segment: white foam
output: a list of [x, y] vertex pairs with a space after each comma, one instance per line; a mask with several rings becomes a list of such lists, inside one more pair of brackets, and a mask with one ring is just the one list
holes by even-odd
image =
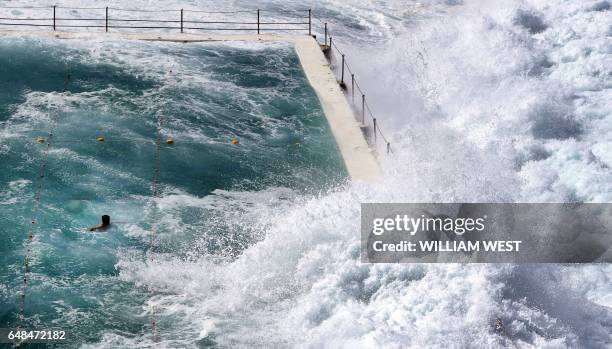
[[[569, 98], [587, 87], [596, 89], [605, 86], [596, 80], [577, 85], [572, 81], [590, 74], [577, 64], [569, 76], [561, 74], [567, 67], [562, 59], [555, 60], [555, 33], [567, 32], [566, 21], [580, 21], [573, 5], [555, 4], [555, 12], [534, 4], [529, 13], [546, 13], [542, 21], [551, 27], [535, 36], [516, 22], [518, 6], [508, 1], [496, 4], [470, 3], [453, 10], [452, 15], [434, 19], [368, 54], [383, 58], [379, 65], [392, 68], [391, 72], [371, 67], [371, 59], [357, 71], [373, 71], [368, 83], [388, 85], [374, 96], [390, 102], [387, 114], [395, 115], [397, 110], [420, 111], [386, 120], [400, 129], [393, 137], [395, 156], [387, 165], [390, 176], [385, 187], [371, 188], [358, 187], [289, 207], [278, 215], [270, 214], [264, 240], [248, 249], [236, 262], [212, 265], [203, 261], [174, 264], [168, 269], [186, 276], [206, 268], [207, 272], [196, 284], [202, 285], [198, 307], [216, 315], [217, 341], [243, 347], [262, 342], [302, 347], [489, 347], [518, 345], [522, 347], [598, 347], [609, 333], [610, 312], [595, 304], [578, 314], [555, 310], [555, 302], [563, 300], [570, 309], [578, 309], [584, 296], [603, 306], [607, 304], [609, 270], [593, 265], [588, 278], [581, 277], [580, 266], [572, 276], [597, 290], [591, 292], [574, 288], [566, 281], [552, 278], [531, 278], [523, 289], [515, 281], [533, 272], [529, 266], [520, 268], [488, 266], [362, 266], [358, 261], [358, 203], [365, 201], [561, 201], [576, 197], [589, 201], [609, 201], [610, 172], [584, 156], [592, 147], [598, 154], [600, 135], [583, 134], [579, 139], [566, 136], [572, 129], [546, 134], [551, 125], [542, 124], [543, 129], [536, 133], [540, 115], [571, 112], [570, 117], [584, 125], [598, 122], [610, 109], [593, 110], [603, 99], [588, 94], [577, 109]], [[554, 302], [536, 297], [537, 291], [564, 290]], [[504, 320], [507, 334], [501, 336], [492, 330], [496, 317]], [[589, 36], [581, 44], [599, 46], [605, 35]], [[593, 313], [592, 330], [576, 322]], [[540, 160], [533, 151], [541, 147], [552, 155]], [[150, 283], [163, 286], [162, 276]], [[527, 158], [516, 172], [518, 159]], [[595, 95], [610, 94], [603, 89]], [[566, 270], [551, 268], [552, 273]]]
[[4, 191], [0, 191], [0, 205], [13, 205], [21, 202], [31, 184], [31, 180], [21, 179], [20, 180], [16, 180], [8, 182], [8, 190]]
[[[263, 240], [253, 245], [237, 259], [225, 260], [202, 254], [187, 259], [165, 254], [145, 264], [139, 254], [122, 254], [118, 265], [122, 280], [161, 291], [152, 301], [160, 305], [162, 318], [175, 320], [163, 327], [161, 347], [172, 347], [173, 335], [181, 333], [189, 344], [208, 335], [223, 346], [353, 347], [442, 348], [488, 347], [554, 348], [603, 347], [610, 337], [610, 268], [598, 265], [575, 267], [420, 265], [366, 265], [359, 263], [359, 202], [480, 201], [560, 201], [575, 200], [609, 202], [612, 198], [609, 150], [611, 138], [609, 11], [592, 11], [595, 1], [581, 2], [526, 0], [520, 2], [504, 1], [436, 1], [418, 6], [419, 18], [402, 18], [406, 7], [360, 1], [322, 4], [322, 8], [353, 15], [357, 23], [366, 26], [367, 39], [376, 46], [369, 50], [362, 45], [362, 31], [341, 27], [337, 42], [344, 40], [351, 63], [363, 84], [384, 128], [395, 131], [391, 136], [395, 156], [385, 161], [388, 177], [380, 188], [354, 184], [344, 190], [317, 198], [295, 198], [283, 204], [258, 206], [254, 212]], [[183, 207], [223, 207], [232, 203], [244, 204], [241, 194], [227, 193], [228, 201], [220, 205], [215, 198], [196, 198], [173, 192], [157, 201], [168, 211]], [[138, 342], [149, 343], [148, 335], [136, 339], [107, 332], [95, 347], [136, 347]], [[132, 51], [114, 48], [116, 57], [130, 57], [120, 62], [138, 70], [151, 61], [152, 57], [132, 57]], [[505, 322], [506, 334], [493, 332], [494, 320], [499, 317]], [[145, 6], [148, 2], [132, 1], [125, 6]], [[61, 3], [85, 5], [90, 2], [73, 0]]]

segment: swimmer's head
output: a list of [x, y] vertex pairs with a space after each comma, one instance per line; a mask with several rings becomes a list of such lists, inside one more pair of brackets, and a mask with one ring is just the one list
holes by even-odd
[[110, 225], [110, 216], [106, 215], [103, 215], [102, 218], [102, 225], [105, 226]]

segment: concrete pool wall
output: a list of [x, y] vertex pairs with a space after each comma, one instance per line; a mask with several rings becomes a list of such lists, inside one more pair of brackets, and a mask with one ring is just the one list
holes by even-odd
[[153, 33], [99, 33], [12, 31], [0, 31], [0, 36], [34, 36], [64, 39], [98, 39], [102, 37], [117, 39], [144, 40], [148, 41], [199, 42], [245, 41], [252, 42], [287, 42], [293, 45], [298, 56], [305, 74], [310, 84], [316, 93], [340, 151], [349, 174], [352, 179], [372, 182], [381, 176], [381, 171], [374, 154], [369, 147], [348, 103], [318, 43], [313, 37], [305, 35], [250, 34], [240, 35], [229, 35]]

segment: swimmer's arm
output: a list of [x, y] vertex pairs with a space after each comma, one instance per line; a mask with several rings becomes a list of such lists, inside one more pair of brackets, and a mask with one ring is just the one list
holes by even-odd
[[103, 227], [101, 226], [103, 225], [96, 225], [98, 226], [94, 226], [87, 229], [88, 231], [92, 232], [97, 230]]

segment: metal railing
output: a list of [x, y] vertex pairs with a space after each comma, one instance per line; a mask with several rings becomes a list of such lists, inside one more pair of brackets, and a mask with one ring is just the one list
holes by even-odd
[[[36, 6], [24, 7], [0, 6], [0, 10], [5, 9], [17, 9], [35, 13], [36, 17], [16, 17], [0, 16], [0, 26], [39, 27], [46, 27], [54, 30], [72, 28], [93, 28], [104, 29], [106, 33], [113, 29], [152, 29], [177, 30], [183, 33], [187, 30], [196, 31], [255, 31], [259, 34], [263, 31], [302, 31], [312, 34], [312, 13], [310, 9], [305, 11], [293, 12], [282, 21], [262, 20], [262, 16], [265, 12], [261, 10], [224, 11], [176, 10], [143, 10], [125, 9], [110, 7], [84, 7]], [[144, 13], [157, 15], [162, 13], [164, 18], [129, 18], [124, 15], [128, 13]], [[231, 16], [237, 14], [244, 18], [248, 13], [253, 16], [248, 20], [221, 20], [211, 17], [216, 16]], [[85, 17], [74, 15], [80, 12], [87, 12]]]
[[[366, 138], [370, 146], [378, 153], [380, 141], [385, 151], [388, 155], [392, 153], [391, 143], [385, 135], [366, 98], [366, 94], [355, 77], [355, 73], [350, 67], [346, 58], [346, 54], [340, 49], [333, 39], [327, 23], [316, 19], [321, 23], [322, 27], [324, 41], [321, 46], [330, 62], [330, 67], [337, 75], [338, 82], [354, 110]], [[340, 65], [334, 69], [333, 62], [339, 61]], [[347, 84], [348, 78], [348, 74], [350, 74], [350, 85]]]
[[[313, 14], [311, 9], [299, 11], [282, 11], [283, 20], [273, 20], [276, 16], [268, 15], [266, 20], [261, 20], [267, 13], [261, 9], [232, 11], [206, 11], [186, 9], [174, 10], [156, 10], [124, 9], [112, 7], [84, 7], [32, 6], [26, 7], [0, 6], [0, 27], [45, 27], [54, 30], [75, 28], [112, 30], [153, 29], [185, 32], [190, 31], [227, 31], [236, 32], [243, 31], [260, 33], [265, 32], [303, 32], [318, 39], [313, 30]], [[350, 68], [345, 54], [332, 39], [327, 23], [315, 18], [320, 24], [324, 40], [321, 46], [330, 62], [330, 67], [338, 76], [338, 81], [358, 118], [366, 139], [371, 147], [377, 152], [381, 141], [387, 154], [392, 153], [391, 144], [383, 132], [366, 99], [366, 95], [356, 79], [354, 71]], [[15, 9], [27, 12], [34, 12], [37, 17], [10, 17], [2, 14], [4, 9]], [[138, 18], [127, 18], [125, 14], [147, 14]], [[162, 13], [164, 18], [141, 18], [152, 15], [159, 17]], [[340, 66], [334, 69], [335, 61], [340, 61]], [[240, 20], [246, 16], [251, 16], [249, 20]], [[349, 77], [350, 73], [350, 88], [347, 82]], [[278, 15], [278, 10], [270, 13]]]

